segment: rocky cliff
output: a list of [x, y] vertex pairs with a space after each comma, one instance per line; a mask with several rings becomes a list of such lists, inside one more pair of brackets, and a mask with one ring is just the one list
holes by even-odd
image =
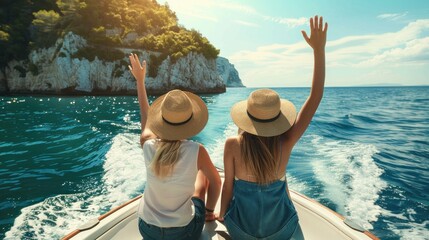
[[217, 67], [217, 71], [227, 87], [244, 87], [240, 78], [239, 75], [238, 71], [235, 69], [234, 65], [230, 63], [228, 59], [222, 57], [218, 57], [216, 60]]
[[[9, 63], [6, 72], [6, 76], [0, 76], [0, 92], [7, 84], [10, 93], [39, 93], [62, 94], [136, 94], [136, 84], [128, 69], [128, 55], [132, 52], [137, 53], [151, 65], [150, 56], [157, 53], [125, 48], [119, 49], [124, 54], [124, 58], [113, 61], [106, 61], [96, 57], [91, 60], [75, 56], [78, 51], [88, 46], [87, 40], [69, 31], [64, 38], [58, 39], [55, 45], [49, 48], [35, 50], [30, 53], [28, 61], [13, 61]], [[171, 89], [178, 88], [200, 93], [215, 92], [224, 92], [226, 83], [231, 83], [235, 86], [239, 80], [238, 73], [225, 63], [226, 59], [222, 59], [220, 65], [216, 61], [207, 59], [202, 54], [192, 53], [178, 59], [174, 62], [167, 58], [159, 65], [156, 77], [146, 77], [146, 86], [150, 94], [161, 94]], [[223, 70], [222, 79], [217, 71], [220, 66]]]

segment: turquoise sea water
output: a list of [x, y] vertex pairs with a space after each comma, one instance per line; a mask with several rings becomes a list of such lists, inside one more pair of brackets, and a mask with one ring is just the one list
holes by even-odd
[[[139, 194], [144, 190], [145, 172], [139, 145], [139, 115], [136, 97], [38, 97], [18, 96], [0, 98], [0, 239], [57, 239], [87, 220], [91, 219]], [[429, 87], [395, 87], [375, 88], [327, 88], [321, 105], [309, 128], [294, 150], [288, 168], [288, 177], [291, 188], [303, 193], [361, 224], [382, 239], [429, 239]], [[216, 166], [222, 167], [223, 140], [237, 132], [229, 116], [229, 110], [234, 102], [245, 99], [253, 89], [237, 88], [218, 95], [202, 95], [209, 108], [209, 122], [204, 131], [194, 138], [206, 146]], [[288, 98], [300, 108], [309, 92], [309, 88], [276, 88], [283, 98]]]

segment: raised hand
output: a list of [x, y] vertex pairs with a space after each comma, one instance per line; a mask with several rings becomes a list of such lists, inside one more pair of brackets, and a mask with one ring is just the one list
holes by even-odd
[[313, 48], [314, 58], [314, 67], [312, 85], [309, 97], [302, 106], [295, 121], [295, 123], [291, 129], [286, 132], [288, 141], [291, 145], [295, 145], [297, 143], [308, 127], [322, 99], [324, 90], [325, 78], [325, 49], [328, 25], [327, 23], [323, 24], [323, 18], [316, 16], [314, 18], [310, 18], [310, 27], [311, 33], [310, 38], [304, 30], [302, 34], [307, 43]]
[[146, 91], [145, 85], [146, 63], [144, 60], [142, 65], [139, 59], [136, 54], [130, 54], [129, 58], [131, 65], [128, 66], [132, 74], [135, 78], [137, 83], [137, 92], [139, 105], [140, 109], [141, 130], [141, 134], [140, 141], [142, 146], [146, 140], [153, 137], [155, 135], [149, 130], [151, 129], [146, 128], [146, 123], [148, 115], [149, 104]]
[[137, 55], [135, 54], [130, 54], [129, 58], [130, 60], [131, 65], [128, 66], [133, 76], [136, 78], [137, 82], [143, 81], [142, 82], [144, 83], [146, 71], [146, 61], [143, 61], [143, 64], [141, 64], [139, 59]]
[[315, 51], [319, 50], [323, 50], [326, 44], [326, 39], [328, 27], [328, 23], [325, 23], [323, 28], [323, 18], [321, 15], [320, 19], [317, 15], [313, 18], [310, 18], [310, 38], [305, 31], [301, 31], [303, 36], [306, 41]]

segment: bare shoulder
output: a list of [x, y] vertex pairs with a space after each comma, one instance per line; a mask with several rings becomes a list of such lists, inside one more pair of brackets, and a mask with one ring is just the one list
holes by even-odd
[[239, 155], [240, 149], [240, 136], [234, 136], [232, 137], [228, 137], [225, 142], [224, 151], [224, 155], [227, 156], [231, 156], [236, 157]]
[[227, 147], [232, 148], [239, 147], [240, 136], [231, 136], [233, 137], [228, 137], [225, 142], [225, 148]]
[[231, 136], [226, 139], [226, 142], [231, 143], [229, 144], [233, 143], [238, 144], [241, 137], [239, 136], [241, 135], [237, 135], [235, 136]]
[[207, 151], [204, 145], [200, 143], [198, 143], [199, 147], [199, 151], [201, 152], [202, 151], [207, 152]]
[[150, 129], [146, 129], [141, 133], [140, 138], [140, 142], [141, 146], [143, 146], [145, 142], [151, 139], [155, 139], [156, 137], [156, 136]]

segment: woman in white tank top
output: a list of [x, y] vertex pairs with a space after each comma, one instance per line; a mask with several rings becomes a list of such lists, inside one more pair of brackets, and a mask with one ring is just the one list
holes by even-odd
[[[149, 106], [145, 85], [146, 61], [141, 64], [136, 54], [130, 54], [130, 70], [137, 82], [137, 89], [141, 118], [141, 143], [147, 171], [147, 180], [145, 190], [138, 209], [139, 221], [139, 230], [145, 240], [152, 239], [198, 239], [201, 234], [205, 220], [216, 220], [213, 212], [220, 193], [221, 183], [220, 177], [205, 148], [200, 144], [186, 139], [198, 134], [206, 125], [208, 118], [208, 112], [205, 103], [195, 94], [179, 90], [173, 90], [157, 99]], [[207, 201], [204, 200], [207, 191]]]

